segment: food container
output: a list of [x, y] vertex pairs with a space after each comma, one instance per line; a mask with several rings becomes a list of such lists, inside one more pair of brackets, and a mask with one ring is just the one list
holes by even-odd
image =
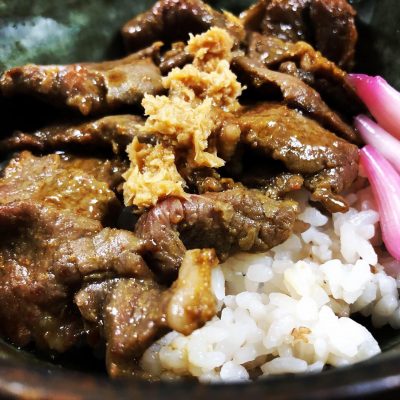
[[[371, 359], [351, 366], [331, 369], [318, 374], [302, 374], [271, 377], [248, 384], [224, 384], [202, 385], [191, 379], [173, 382], [144, 382], [136, 379], [110, 380], [102, 370], [102, 360], [98, 366], [85, 362], [85, 354], [75, 354], [69, 359], [57, 360], [62, 366], [43, 361], [39, 355], [16, 349], [0, 341], [0, 398], [33, 399], [120, 399], [148, 400], [158, 398], [176, 400], [217, 398], [221, 400], [265, 398], [270, 399], [329, 399], [374, 396], [389, 396], [400, 397], [400, 333], [387, 328], [373, 331], [383, 350], [382, 354]], [[49, 2], [45, 0], [24, 1], [20, 0], [10, 0], [0, 3], [0, 71], [12, 66], [29, 62], [44, 63], [62, 63], [83, 60], [98, 60], [122, 55], [122, 46], [118, 31], [121, 25], [131, 16], [146, 9], [152, 4], [153, 0], [116, 0], [112, 2], [105, 0], [67, 0]], [[400, 9], [398, 0], [352, 0], [358, 12], [358, 25], [360, 35], [356, 71], [382, 75], [392, 84], [400, 90]], [[237, 12], [250, 4], [252, 0], [213, 0], [210, 4]], [[13, 113], [2, 112], [3, 125], [7, 125], [7, 118], [14, 118]], [[0, 99], [3, 111], [7, 110]]]

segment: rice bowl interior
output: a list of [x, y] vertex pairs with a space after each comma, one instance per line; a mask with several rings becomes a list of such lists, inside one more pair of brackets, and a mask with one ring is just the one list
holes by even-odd
[[[398, 263], [386, 250], [383, 243], [378, 206], [365, 176], [365, 171], [361, 171], [353, 184], [340, 194], [350, 207], [347, 212], [327, 212], [326, 204], [305, 189], [296, 190], [284, 196], [288, 209], [291, 201], [297, 205], [298, 221], [287, 239], [268, 250], [255, 253], [236, 251], [227, 258], [222, 256], [219, 265], [210, 267], [210, 280], [204, 283], [204, 302], [196, 329], [186, 332], [170, 323], [156, 334], [144, 351], [131, 354], [130, 360], [139, 366], [141, 379], [171, 381], [194, 378], [202, 383], [226, 383], [259, 381], [273, 375], [300, 373], [317, 373], [353, 364], [378, 356], [382, 350], [379, 340], [381, 328], [400, 329], [400, 315]], [[210, 72], [209, 67], [196, 63], [196, 54], [194, 63], [201, 73], [225, 78], [229, 84], [209, 102], [200, 97], [188, 106], [178, 97], [187, 90], [164, 85], [169, 75], [164, 73], [163, 87], [180, 94], [174, 99], [170, 94], [170, 103], [157, 103], [162, 88], [152, 96], [146, 94], [142, 103], [149, 118], [142, 131], [147, 134], [160, 130], [160, 122], [168, 110], [183, 110], [181, 120], [183, 129], [195, 138], [196, 160], [207, 168], [220, 168], [226, 157], [212, 142], [204, 145], [208, 138], [203, 132], [215, 129], [211, 115], [216, 104], [226, 112], [235, 113], [240, 106], [235, 103], [247, 89], [248, 82], [238, 84], [229, 72], [230, 55], [225, 56], [229, 63]], [[187, 178], [175, 164], [176, 148], [165, 149], [161, 143], [157, 151], [154, 142], [133, 141], [128, 146], [130, 168], [125, 170], [125, 205], [139, 210], [143, 213], [169, 196], [185, 199]], [[156, 166], [147, 176], [139, 170], [134, 170], [135, 163]], [[118, 224], [131, 231], [130, 219], [119, 217]], [[213, 317], [206, 309], [211, 307], [210, 294], [214, 295], [216, 310]], [[190, 120], [196, 121], [195, 126], [206, 126], [203, 131], [190, 131]], [[190, 81], [183, 66], [181, 76], [176, 72], [176, 80]], [[177, 140], [179, 149], [185, 148], [188, 142]], [[118, 143], [113, 150], [119, 152], [125, 144]], [[110, 375], [119, 376], [119, 369], [116, 373], [108, 366]], [[158, 302], [163, 308], [166, 297]], [[178, 283], [171, 290], [178, 290]], [[162, 179], [157, 173], [162, 170]], [[179, 282], [184, 287], [184, 278]], [[80, 307], [79, 300], [73, 300]]]

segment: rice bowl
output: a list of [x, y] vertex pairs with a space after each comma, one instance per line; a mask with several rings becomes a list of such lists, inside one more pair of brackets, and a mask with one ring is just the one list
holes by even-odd
[[[295, 44], [266, 38], [285, 47], [308, 72], [294, 77], [288, 63], [264, 65], [245, 54], [248, 43], [236, 30], [241, 22], [230, 14], [215, 12], [233, 31], [215, 27], [190, 38], [187, 46], [177, 43], [165, 48], [156, 42], [142, 52], [111, 62], [53, 67], [29, 65], [12, 69], [1, 78], [5, 94], [13, 96], [19, 74], [49, 72], [49, 83], [64, 67], [73, 78], [81, 73], [105, 78], [106, 85], [116, 85], [110, 95], [81, 102], [79, 96], [58, 105], [82, 113], [78, 120], [25, 133], [17, 130], [0, 142], [0, 149], [13, 157], [4, 170], [0, 185], [0, 220], [10, 221], [10, 234], [3, 235], [4, 273], [0, 278], [0, 336], [18, 347], [33, 346], [56, 363], [74, 352], [87, 351], [99, 370], [102, 357], [110, 377], [125, 377], [165, 382], [180, 381], [219, 384], [249, 382], [256, 392], [264, 380], [275, 382], [275, 375], [300, 374], [296, 382], [322, 372], [320, 381], [345, 374], [340, 368], [370, 359], [353, 370], [361, 371], [381, 358], [380, 328], [400, 329], [400, 315], [396, 220], [394, 211], [382, 214], [382, 199], [365, 163], [371, 136], [362, 136], [367, 145], [362, 149], [350, 120], [354, 111], [325, 107], [311, 78], [329, 70], [352, 93], [340, 107], [357, 93], [346, 82], [346, 74], [306, 43]], [[388, 133], [393, 146], [386, 154], [380, 136], [373, 144], [396, 167], [397, 140]], [[162, 64], [163, 52], [172, 53], [171, 63], [184, 61], [172, 70]], [[286, 89], [282, 76], [298, 91], [293, 103]], [[118, 77], [123, 69], [135, 71], [121, 87]], [[140, 103], [145, 115], [122, 107]], [[37, 80], [30, 88], [48, 101]], [[335, 60], [349, 69], [352, 55]], [[272, 82], [278, 85], [269, 94], [261, 89]], [[358, 177], [358, 153], [364, 161]], [[263, 156], [264, 177], [257, 169]], [[366, 79], [361, 75], [347, 75], [351, 79]], [[147, 85], [139, 85], [141, 73]], [[185, 57], [173, 59], [176, 51]], [[396, 170], [386, 176], [396, 179]], [[368, 125], [375, 122], [357, 117]], [[22, 217], [19, 227], [12, 221]]]

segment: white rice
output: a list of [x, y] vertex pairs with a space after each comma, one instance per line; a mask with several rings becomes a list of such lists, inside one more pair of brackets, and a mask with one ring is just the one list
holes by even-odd
[[353, 313], [358, 312], [366, 316], [371, 316], [373, 325], [380, 327], [387, 324], [400, 329], [400, 312], [397, 280], [384, 272], [372, 243], [379, 244], [378, 219], [370, 189], [366, 188], [348, 197], [353, 207], [345, 214], [333, 214], [331, 219], [309, 205], [307, 193], [302, 192], [297, 196], [302, 208], [301, 220], [311, 225], [303, 234], [294, 234], [284, 243], [263, 254], [238, 254], [217, 268], [213, 274], [213, 289], [219, 301], [219, 314], [201, 328], [186, 337], [175, 332], [168, 333], [146, 351], [141, 361], [142, 368], [154, 375], [166, 379], [174, 379], [180, 376], [194, 376], [204, 382], [231, 381], [247, 381], [256, 377], [274, 374], [321, 371], [325, 365], [338, 366], [346, 365], [367, 359], [381, 352], [378, 343], [367, 329], [349, 317]]

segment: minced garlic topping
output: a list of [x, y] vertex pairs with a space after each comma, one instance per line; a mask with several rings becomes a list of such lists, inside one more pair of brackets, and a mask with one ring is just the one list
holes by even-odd
[[140, 142], [135, 137], [127, 149], [131, 164], [129, 169], [123, 176], [126, 181], [124, 184], [124, 200], [125, 204], [136, 205], [142, 208], [149, 207], [156, 203], [158, 199], [171, 195], [180, 196], [184, 195], [183, 185], [184, 181], [176, 169], [174, 152], [172, 148], [158, 144], [154, 146]]
[[[157, 200], [170, 194], [183, 195], [183, 180], [175, 166], [175, 152], [183, 153], [191, 167], [221, 167], [226, 162], [217, 155], [217, 150], [212, 137], [218, 124], [214, 120], [214, 108], [221, 108], [225, 111], [234, 111], [240, 106], [237, 100], [243, 89], [230, 68], [232, 54], [233, 40], [225, 30], [214, 27], [204, 33], [196, 36], [191, 36], [186, 49], [194, 58], [193, 63], [180, 68], [173, 69], [168, 76], [163, 78], [163, 86], [170, 91], [168, 96], [159, 96], [145, 95], [142, 104], [148, 117], [142, 129], [144, 133], [163, 138], [172, 146], [164, 150], [161, 144], [154, 147], [147, 145], [140, 145], [137, 140], [131, 144], [128, 150], [131, 161], [131, 167], [125, 175], [127, 181], [124, 185], [125, 205], [135, 205], [141, 208], [155, 204]], [[147, 146], [144, 155], [142, 146]], [[154, 156], [152, 152], [160, 154]]]

